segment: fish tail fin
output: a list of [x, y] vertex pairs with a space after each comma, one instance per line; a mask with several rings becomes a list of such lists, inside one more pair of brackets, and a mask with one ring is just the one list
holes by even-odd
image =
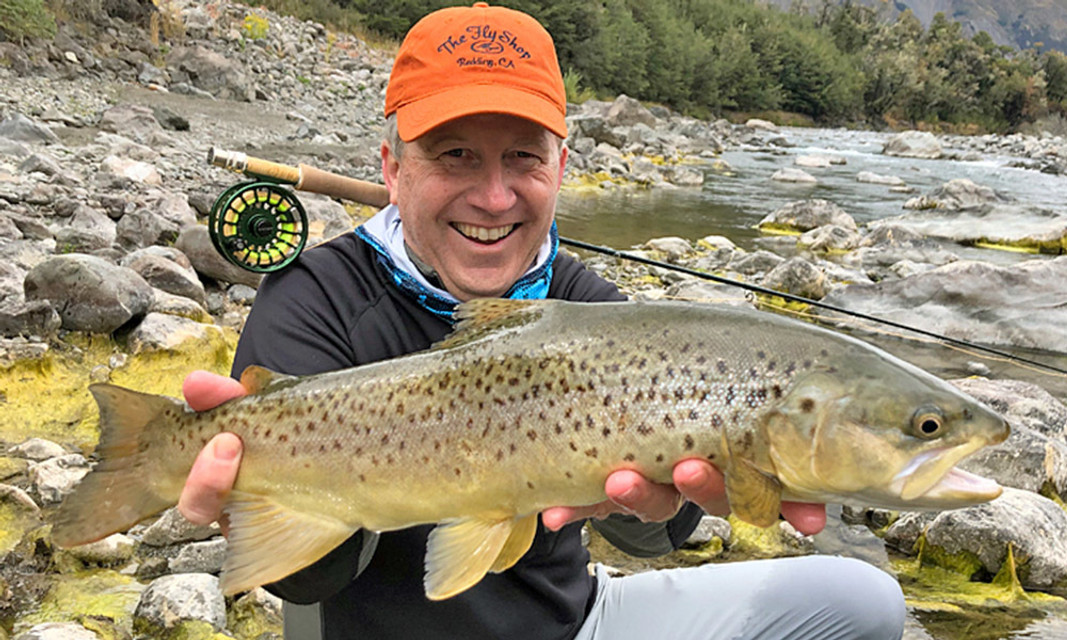
[[184, 413], [184, 404], [170, 397], [145, 394], [109, 384], [93, 384], [89, 388], [98, 405], [100, 414], [100, 440], [96, 450], [100, 461], [62, 503], [53, 521], [52, 537], [56, 544], [67, 547], [88, 543], [127, 529], [134, 524], [176, 503], [184, 481], [184, 477], [168, 477], [175, 474], [173, 465], [163, 465], [159, 455], [149, 450], [147, 434], [153, 431], [171, 429], [176, 418]]

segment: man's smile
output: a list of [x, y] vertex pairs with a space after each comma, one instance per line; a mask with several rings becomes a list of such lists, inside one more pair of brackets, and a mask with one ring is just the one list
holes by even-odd
[[509, 235], [509, 234], [520, 225], [512, 224], [496, 227], [485, 227], [465, 223], [455, 222], [451, 225], [466, 238], [487, 244], [495, 242]]

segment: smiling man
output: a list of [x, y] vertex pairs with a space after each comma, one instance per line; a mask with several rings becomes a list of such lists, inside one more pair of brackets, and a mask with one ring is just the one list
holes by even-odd
[[[286, 270], [265, 279], [241, 337], [233, 367], [235, 376], [251, 363], [293, 375], [319, 373], [382, 360], [425, 349], [449, 333], [456, 303], [478, 297], [553, 298], [592, 302], [623, 299], [617, 289], [559, 250], [553, 213], [566, 162], [565, 91], [550, 35], [527, 14], [478, 3], [434, 12], [413, 27], [400, 48], [387, 91], [381, 165], [392, 203], [360, 228], [305, 253]], [[706, 461], [691, 458], [675, 466], [672, 485], [653, 484], [631, 470], [609, 475], [603, 504], [546, 509], [531, 548], [511, 570], [489, 575], [471, 589], [444, 601], [427, 601], [422, 590], [428, 525], [379, 535], [362, 530], [318, 562], [268, 588], [300, 608], [286, 605], [287, 640], [367, 638], [463, 638], [620, 640], [654, 638], [900, 638], [905, 608], [898, 584], [880, 570], [853, 559], [811, 557], [677, 569], [612, 579], [602, 567], [588, 571], [589, 554], [581, 545], [581, 527], [586, 518], [613, 544], [632, 554], [652, 557], [679, 547], [704, 513], [727, 513], [722, 475]], [[242, 447], [235, 435], [221, 434], [204, 449], [190, 474], [179, 507], [190, 521], [206, 523], [216, 519], [238, 472]], [[201, 411], [245, 392], [236, 380], [196, 371], [183, 387], [189, 405]], [[822, 505], [785, 504], [782, 513], [803, 533], [816, 533], [826, 522]]]

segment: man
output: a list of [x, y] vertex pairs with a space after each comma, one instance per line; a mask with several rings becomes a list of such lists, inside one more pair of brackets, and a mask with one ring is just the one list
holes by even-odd
[[[398, 52], [386, 96], [386, 136], [381, 149], [383, 173], [392, 204], [357, 230], [305, 253], [288, 269], [265, 279], [235, 355], [234, 374], [253, 363], [297, 376], [348, 367], [423, 350], [448, 333], [455, 303], [479, 297], [556, 298], [591, 302], [623, 299], [616, 289], [558, 250], [553, 212], [566, 161], [565, 93], [551, 37], [529, 15], [478, 3], [432, 13], [412, 28]], [[633, 555], [658, 555], [677, 547], [694, 528], [702, 512], [727, 513], [721, 474], [708, 462], [692, 458], [676, 465], [673, 486], [653, 484], [632, 471], [618, 471], [607, 479], [603, 504], [546, 509], [531, 550], [510, 570], [487, 576], [471, 590], [437, 603], [423, 597], [423, 562], [428, 526], [381, 534], [361, 531], [317, 563], [269, 587], [290, 602], [311, 604], [311, 618], [290, 638], [382, 638], [900, 638], [905, 610], [898, 585], [884, 573], [858, 561], [821, 557], [719, 565], [611, 578], [600, 568], [591, 576], [580, 540], [581, 523], [588, 517], [607, 539]], [[224, 433], [204, 448], [191, 473], [179, 507], [195, 523], [215, 520], [235, 477], [242, 449], [236, 437]], [[201, 372], [189, 375], [184, 390], [191, 407], [200, 410], [245, 393], [237, 381]], [[801, 532], [816, 533], [826, 522], [822, 505], [784, 504], [783, 513]]]

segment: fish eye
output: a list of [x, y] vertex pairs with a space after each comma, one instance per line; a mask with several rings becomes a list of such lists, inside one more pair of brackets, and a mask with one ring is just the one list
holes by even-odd
[[941, 411], [934, 407], [921, 407], [914, 415], [912, 419], [912, 424], [915, 434], [921, 438], [933, 438], [939, 436], [942, 431], [944, 423], [944, 417]]

